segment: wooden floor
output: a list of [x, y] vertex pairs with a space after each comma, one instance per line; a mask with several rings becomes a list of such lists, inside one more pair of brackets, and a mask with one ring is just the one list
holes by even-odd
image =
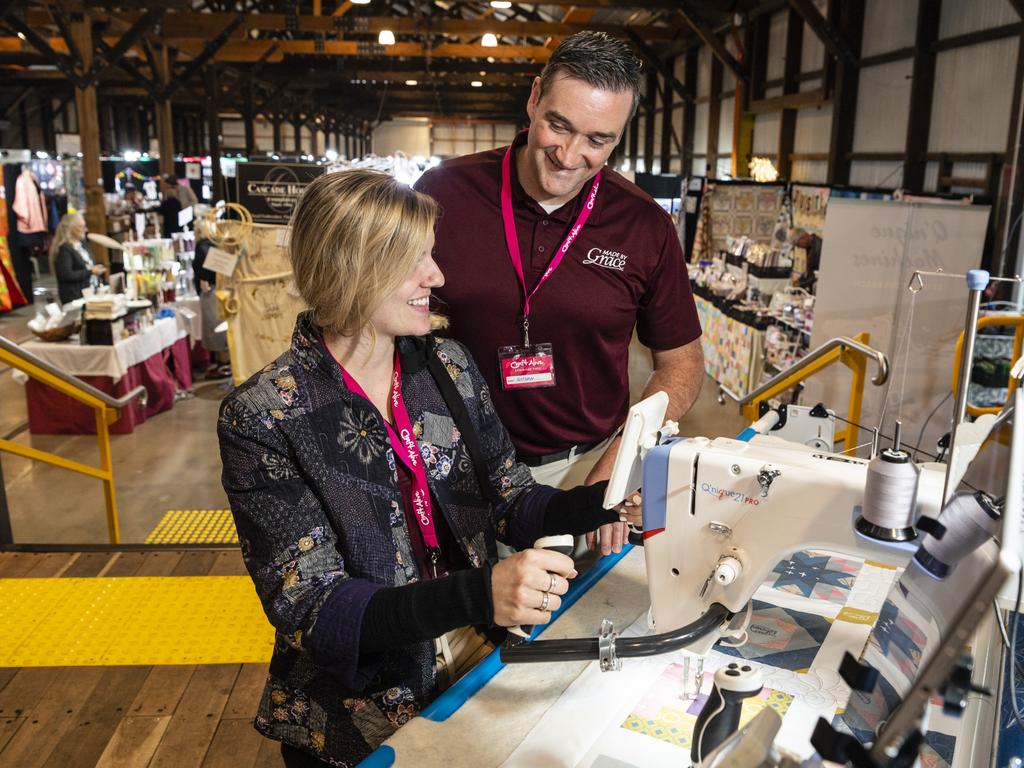
[[[187, 768], [193, 766], [244, 768], [282, 766], [278, 744], [259, 736], [251, 724], [266, 675], [265, 664], [193, 665], [189, 666], [0, 668], [0, 765], [16, 768], [97, 766], [135, 768]], [[239, 575], [245, 573], [238, 549], [217, 550], [59, 553], [0, 553], [0, 578], [54, 578], [114, 576], [162, 576]]]

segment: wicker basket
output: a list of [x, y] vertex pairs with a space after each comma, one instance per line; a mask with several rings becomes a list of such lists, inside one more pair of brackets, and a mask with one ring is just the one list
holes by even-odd
[[37, 331], [33, 329], [33, 333], [41, 340], [47, 342], [58, 342], [66, 340], [72, 335], [80, 330], [81, 324], [77, 322], [71, 324], [52, 329]]

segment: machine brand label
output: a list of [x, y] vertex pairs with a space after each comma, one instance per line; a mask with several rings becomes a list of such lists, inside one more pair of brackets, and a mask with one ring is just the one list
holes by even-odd
[[716, 497], [720, 500], [729, 500], [739, 504], [744, 504], [756, 506], [760, 504], [760, 499], [749, 496], [741, 492], [727, 489], [721, 489], [709, 483], [702, 483], [701, 487], [701, 491]]

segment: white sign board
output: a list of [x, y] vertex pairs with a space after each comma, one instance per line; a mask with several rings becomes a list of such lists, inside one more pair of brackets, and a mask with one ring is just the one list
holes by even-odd
[[193, 221], [194, 215], [193, 207], [189, 206], [179, 211], [178, 216], [178, 225], [183, 227]]
[[58, 155], [75, 155], [81, 152], [81, 139], [79, 134], [63, 133], [55, 133], [56, 150]]
[[[869, 344], [887, 354], [891, 368], [888, 385], [874, 386], [870, 381], [878, 369], [869, 361], [860, 424], [876, 427], [884, 413], [883, 434], [890, 435], [902, 401], [903, 441], [913, 447], [929, 415], [950, 392], [955, 344], [966, 315], [967, 291], [965, 279], [924, 277], [924, 289], [917, 296], [910, 328], [911, 293], [906, 289], [915, 270], [963, 273], [980, 265], [989, 211], [989, 207], [848, 199], [833, 197], [829, 201], [824, 229], [811, 350], [835, 337], [870, 332]], [[823, 403], [845, 417], [850, 391], [850, 371], [837, 364], [807, 380], [803, 403]], [[935, 440], [949, 429], [952, 407], [952, 397], [933, 416], [919, 446], [933, 453]], [[860, 443], [871, 438], [861, 433]]]

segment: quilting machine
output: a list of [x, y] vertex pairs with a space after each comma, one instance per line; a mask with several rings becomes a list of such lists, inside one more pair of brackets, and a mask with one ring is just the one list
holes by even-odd
[[[761, 434], [748, 441], [725, 438], [667, 439], [658, 414], [664, 414], [663, 398], [635, 405], [629, 421], [637, 425], [637, 456], [643, 454], [642, 471], [636, 464], [612, 477], [606, 503], [614, 506], [632, 488], [643, 487], [643, 539], [651, 601], [649, 623], [658, 634], [640, 638], [620, 639], [608, 626], [593, 640], [538, 641], [503, 650], [502, 659], [508, 663], [596, 658], [609, 670], [617, 668], [622, 657], [653, 655], [682, 647], [702, 655], [723, 638], [741, 638], [752, 595], [778, 563], [801, 549], [823, 549], [904, 567], [917, 551], [918, 543], [868, 537], [856, 529], [863, 510], [869, 461]], [[938, 518], [942, 505], [946, 465], [928, 463], [919, 466], [915, 520]], [[971, 555], [986, 561], [992, 555]], [[630, 438], [628, 425], [623, 443]]]
[[[502, 650], [502, 660], [511, 663], [598, 658], [603, 671], [619, 669], [623, 657], [649, 656], [680, 649], [703, 655], [721, 640], [742, 644], [749, 619], [753, 594], [780, 561], [800, 550], [818, 548], [907, 568], [901, 583], [921, 612], [933, 618], [949, 647], [938, 671], [926, 665], [921, 674], [930, 673], [929, 684], [902, 713], [899, 732], [876, 741], [878, 759], [860, 764], [881, 765], [903, 745], [914, 746], [908, 735], [918, 727], [923, 706], [952, 673], [953, 657], [966, 646], [968, 629], [975, 628], [1008, 575], [1019, 571], [1019, 498], [1015, 502], [1015, 520], [1000, 532], [1000, 514], [987, 497], [966, 499], [953, 495], [969, 464], [987, 438], [1013, 411], [963, 424], [961, 405], [947, 464], [913, 464], [894, 438], [893, 445], [870, 461], [828, 451], [812, 440], [797, 442], [759, 434], [748, 440], [694, 438], [674, 439], [674, 425], [661, 426], [667, 397], [635, 405], [627, 421], [622, 450], [606, 495], [606, 505], [612, 506], [640, 486], [644, 494], [643, 540], [651, 602], [649, 621], [653, 635], [620, 639], [607, 621], [596, 638], [534, 642]], [[920, 544], [941, 541], [953, 529], [961, 545], [956, 552], [943, 543], [944, 554], [935, 558]], [[1024, 471], [1021, 461], [1024, 446], [1014, 444], [1016, 474]], [[892, 517], [892, 509], [906, 508], [905, 520]], [[991, 539], [999, 534], [1001, 547]]]

